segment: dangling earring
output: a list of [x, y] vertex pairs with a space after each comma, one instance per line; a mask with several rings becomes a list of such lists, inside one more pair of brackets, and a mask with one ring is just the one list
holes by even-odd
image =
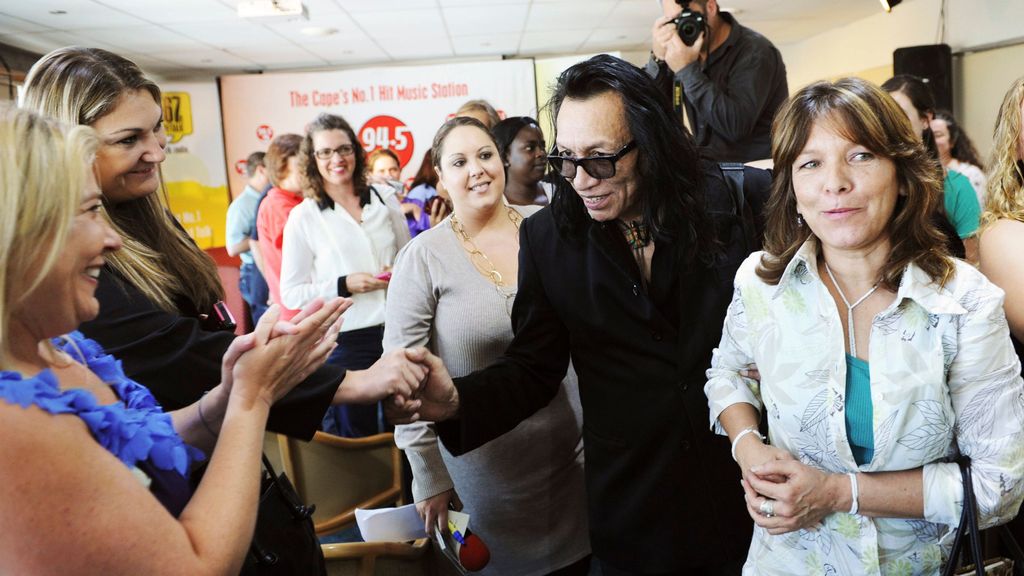
[[804, 222], [801, 214], [797, 213], [796, 218], [796, 222], [798, 227], [802, 228], [804, 224]]

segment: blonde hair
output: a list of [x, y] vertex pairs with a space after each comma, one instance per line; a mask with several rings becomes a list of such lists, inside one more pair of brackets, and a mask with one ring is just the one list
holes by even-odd
[[1024, 176], [1020, 162], [1019, 141], [1022, 129], [1021, 107], [1024, 102], [1024, 76], [1016, 80], [1005, 95], [998, 114], [994, 132], [994, 137], [988, 172], [987, 199], [982, 219], [983, 229], [1000, 219], [1009, 219], [1024, 222], [1024, 199], [1021, 194], [1024, 189]]
[[[196, 246], [174, 223], [162, 193], [156, 193], [115, 205], [103, 199], [111, 225], [123, 239], [123, 249], [109, 255], [106, 260], [116, 272], [158, 306], [170, 312], [179, 312], [174, 299], [179, 296], [190, 298], [200, 312], [207, 311], [223, 296], [220, 280], [213, 260]], [[139, 91], [148, 92], [159, 105], [162, 101], [160, 89], [131, 61], [103, 49], [76, 47], [67, 47], [55, 50], [44, 56], [30, 69], [25, 84], [25, 107], [72, 125], [90, 125], [113, 111], [124, 94]]]
[[812, 234], [808, 226], [799, 223], [791, 168], [804, 148], [815, 122], [829, 122], [844, 138], [862, 145], [875, 154], [890, 159], [895, 165], [897, 183], [902, 193], [898, 196], [894, 212], [886, 228], [892, 246], [888, 260], [882, 267], [880, 281], [887, 289], [897, 291], [904, 269], [912, 261], [942, 287], [953, 275], [956, 268], [945, 248], [943, 236], [931, 222], [930, 216], [939, 200], [942, 188], [940, 168], [914, 133], [907, 117], [892, 97], [875, 85], [857, 78], [844, 78], [834, 82], [820, 81], [807, 86], [792, 96], [776, 114], [772, 131], [772, 153], [775, 169], [771, 194], [766, 206], [765, 252], [756, 271], [761, 280], [773, 285], [778, 284], [784, 271], [801, 246]]
[[0, 366], [6, 365], [9, 348], [8, 330], [12, 313], [40, 284], [53, 267], [65, 246], [72, 221], [80, 204], [88, 173], [98, 147], [98, 139], [90, 128], [82, 126], [68, 128], [28, 110], [20, 110], [0, 105]]
[[456, 113], [456, 116], [461, 116], [468, 113], [477, 112], [482, 112], [489, 120], [483, 124], [489, 131], [502, 120], [495, 108], [487, 101], [483, 99], [474, 99], [466, 102], [460, 106]]

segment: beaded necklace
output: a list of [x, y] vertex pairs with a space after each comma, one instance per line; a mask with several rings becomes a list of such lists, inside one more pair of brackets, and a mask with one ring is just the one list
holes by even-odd
[[619, 220], [618, 224], [624, 235], [637, 263], [640, 273], [641, 284], [646, 291], [647, 285], [646, 262], [644, 251], [650, 243], [652, 239], [648, 226], [641, 221], [633, 221], [629, 223]]

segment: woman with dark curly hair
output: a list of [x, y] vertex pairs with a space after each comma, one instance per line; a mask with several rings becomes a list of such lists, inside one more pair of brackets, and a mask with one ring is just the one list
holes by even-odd
[[[336, 349], [327, 362], [349, 369], [366, 369], [382, 355], [385, 292], [396, 253], [411, 237], [393, 188], [372, 186], [367, 182], [366, 155], [350, 125], [340, 116], [323, 113], [309, 124], [299, 150], [298, 163], [305, 200], [293, 209], [285, 226], [281, 272], [281, 296], [285, 306], [298, 308], [318, 297], [343, 296], [352, 298], [353, 306], [347, 311]], [[368, 436], [381, 431], [375, 405], [330, 409], [324, 421], [324, 431], [348, 437]]]

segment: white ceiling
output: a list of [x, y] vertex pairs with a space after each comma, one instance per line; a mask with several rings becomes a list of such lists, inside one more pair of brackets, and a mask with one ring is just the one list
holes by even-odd
[[[0, 0], [0, 42], [41, 53], [66, 45], [85, 45], [105, 48], [131, 58], [149, 72], [167, 76], [195, 76], [248, 71], [340, 67], [421, 60], [509, 56], [518, 57], [611, 51], [649, 50], [651, 24], [660, 13], [657, 0], [303, 0], [308, 9], [309, 21], [264, 22], [241, 19], [236, 14], [238, 0]], [[721, 0], [720, 4], [736, 11], [738, 20], [783, 46], [879, 12], [878, 0]], [[339, 33], [324, 37], [304, 36], [299, 30], [311, 26], [336, 28]]]

